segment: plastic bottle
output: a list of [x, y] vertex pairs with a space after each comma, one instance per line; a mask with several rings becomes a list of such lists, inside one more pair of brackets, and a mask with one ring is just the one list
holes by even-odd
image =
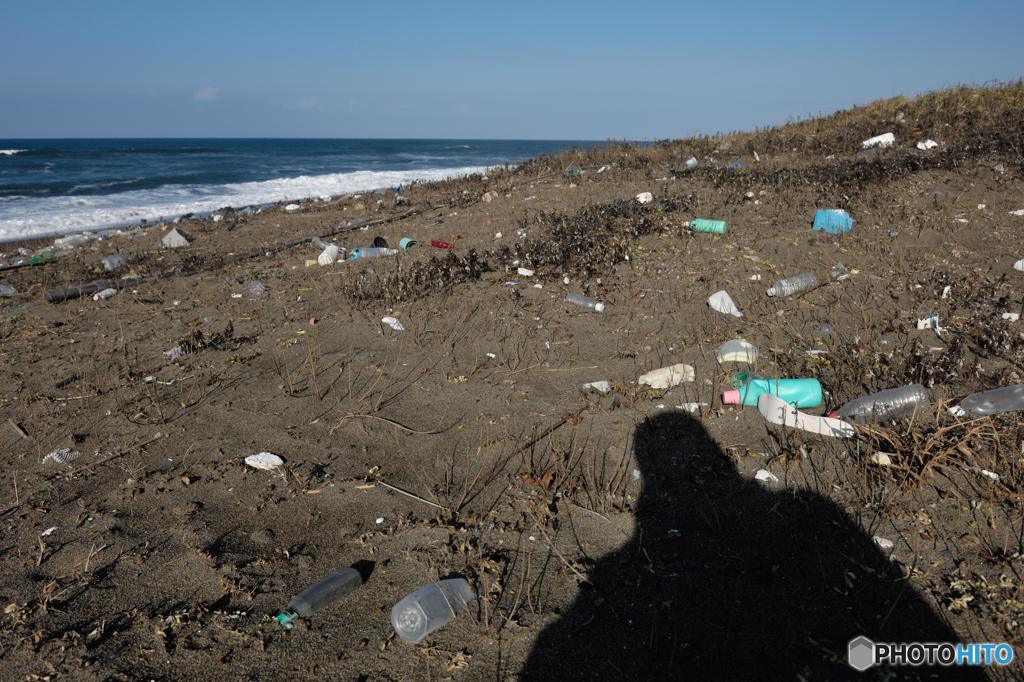
[[817, 379], [808, 378], [798, 379], [751, 379], [736, 389], [731, 389], [723, 392], [722, 400], [725, 405], [732, 405], [757, 406], [760, 395], [767, 392], [799, 408], [809, 408], [821, 405], [823, 401], [823, 393], [821, 385]]
[[357, 247], [352, 249], [349, 255], [349, 260], [355, 260], [364, 258], [368, 258], [388, 256], [392, 256], [397, 254], [399, 250], [380, 247]]
[[860, 424], [875, 422], [880, 423], [911, 414], [917, 409], [929, 405], [928, 391], [921, 384], [912, 384], [906, 386], [884, 390], [873, 394], [859, 397], [845, 404], [837, 413], [838, 417], [847, 421]]
[[727, 234], [727, 223], [723, 220], [716, 220], [697, 218], [689, 222], [689, 228], [695, 232], [699, 232], [717, 234]]
[[333, 571], [291, 599], [286, 610], [283, 611], [275, 618], [284, 629], [292, 629], [293, 621], [300, 617], [306, 617], [320, 610], [332, 602], [353, 591], [363, 583], [362, 576], [357, 569], [350, 567], [343, 567]]
[[430, 633], [448, 624], [467, 603], [475, 599], [475, 594], [466, 580], [460, 578], [443, 580], [420, 588], [406, 596], [393, 606], [391, 618], [393, 627], [400, 638], [405, 642], [414, 644], [420, 642]]
[[571, 293], [566, 296], [566, 301], [583, 308], [598, 313], [603, 312], [605, 308], [605, 304], [585, 295], [575, 293]]
[[118, 254], [107, 256], [101, 259], [101, 263], [106, 271], [112, 272], [122, 268], [125, 264], [125, 258]]
[[816, 231], [824, 231], [830, 234], [840, 234], [848, 232], [851, 230], [855, 222], [844, 209], [820, 209], [816, 211], [812, 229]]
[[792, 295], [796, 293], [810, 289], [817, 285], [817, 279], [813, 272], [803, 272], [791, 277], [778, 280], [767, 290], [767, 296], [772, 297], [778, 296], [783, 297]]
[[994, 415], [1012, 411], [1024, 410], [1024, 384], [1015, 384], [969, 395], [959, 405], [961, 410], [982, 416]]

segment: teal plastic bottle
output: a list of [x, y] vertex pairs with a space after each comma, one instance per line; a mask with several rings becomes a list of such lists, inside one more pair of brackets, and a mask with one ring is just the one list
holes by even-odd
[[737, 389], [731, 389], [723, 392], [722, 399], [724, 404], [756, 407], [761, 394], [767, 392], [799, 408], [810, 408], [820, 406], [823, 402], [823, 393], [821, 383], [816, 379], [808, 378], [798, 379], [753, 379], [746, 382]]

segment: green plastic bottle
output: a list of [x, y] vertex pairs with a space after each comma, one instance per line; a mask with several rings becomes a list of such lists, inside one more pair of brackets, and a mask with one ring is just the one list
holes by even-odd
[[723, 220], [716, 220], [697, 218], [689, 222], [689, 228], [696, 232], [700, 232], [716, 234], [727, 234], [727, 223]]
[[741, 405], [756, 407], [761, 394], [767, 392], [799, 408], [810, 408], [820, 406], [823, 402], [823, 394], [821, 384], [817, 379], [809, 378], [799, 379], [752, 379], [743, 384], [738, 388], [724, 391], [722, 397], [723, 403], [727, 405]]

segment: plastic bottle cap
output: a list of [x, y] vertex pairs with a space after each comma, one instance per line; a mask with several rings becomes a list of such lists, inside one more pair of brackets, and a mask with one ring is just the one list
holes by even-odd
[[775, 288], [776, 287], [772, 287], [766, 290], [768, 291], [766, 292], [769, 297], [773, 297], [775, 296], [777, 292]]
[[595, 304], [594, 308], [596, 312], [603, 312], [605, 309], [605, 304], [600, 302], [599, 302]]
[[723, 392], [722, 399], [723, 404], [728, 405], [740, 405], [740, 393], [738, 389], [730, 389]]

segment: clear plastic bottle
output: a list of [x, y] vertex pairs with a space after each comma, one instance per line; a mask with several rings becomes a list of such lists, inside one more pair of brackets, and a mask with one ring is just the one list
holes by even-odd
[[605, 304], [585, 295], [575, 293], [571, 293], [566, 296], [566, 301], [585, 309], [598, 313], [603, 312], [605, 308]]
[[320, 610], [332, 602], [353, 591], [363, 583], [362, 574], [354, 567], [343, 567], [335, 570], [306, 589], [301, 593], [291, 599], [286, 609], [275, 618], [284, 629], [292, 629], [293, 621], [300, 617], [306, 617]]
[[352, 249], [349, 255], [349, 260], [356, 260], [364, 258], [370, 258], [396, 255], [399, 250], [380, 247], [357, 247]]
[[982, 416], [994, 415], [1012, 411], [1024, 410], [1024, 384], [1014, 384], [986, 391], [973, 394], [966, 397], [960, 404], [960, 410]]
[[403, 641], [414, 644], [420, 642], [430, 633], [448, 624], [461, 610], [469, 602], [476, 598], [472, 589], [464, 578], [442, 580], [420, 588], [406, 596], [393, 606], [391, 618], [393, 627], [398, 635]]
[[767, 291], [768, 297], [784, 297], [792, 295], [796, 293], [810, 289], [817, 285], [817, 279], [813, 272], [804, 272], [794, 276], [776, 281]]
[[917, 409], [925, 407], [930, 403], [927, 390], [921, 384], [912, 384], [906, 386], [889, 389], [854, 399], [843, 406], [838, 412], [838, 416], [844, 420], [860, 424], [875, 422], [880, 423], [911, 414]]

